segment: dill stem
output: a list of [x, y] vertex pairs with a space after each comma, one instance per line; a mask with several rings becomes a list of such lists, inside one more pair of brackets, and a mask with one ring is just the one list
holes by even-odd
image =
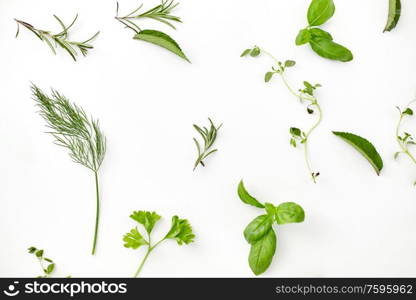
[[95, 227], [93, 243], [92, 254], [93, 256], [95, 253], [96, 246], [97, 240], [99, 223], [100, 205], [99, 185], [98, 175], [98, 171], [94, 171], [95, 178], [96, 194], [96, 214]]

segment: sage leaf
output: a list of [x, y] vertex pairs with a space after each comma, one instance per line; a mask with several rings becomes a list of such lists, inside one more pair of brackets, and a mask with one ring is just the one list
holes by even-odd
[[157, 45], [170, 51], [182, 58], [190, 63], [190, 61], [183, 52], [182, 50], [175, 40], [174, 40], [168, 35], [160, 31], [154, 30], [142, 30], [134, 36], [134, 39], [136, 39], [148, 42]]
[[251, 269], [255, 275], [259, 275], [263, 273], [267, 270], [271, 263], [276, 249], [276, 236], [274, 230], [270, 229], [262, 238], [252, 245], [249, 255], [249, 265]]
[[399, 0], [389, 0], [389, 4], [388, 17], [386, 25], [383, 31], [383, 32], [390, 31], [395, 28], [400, 18], [401, 14], [401, 1]]
[[336, 43], [329, 39], [317, 37], [313, 37], [310, 41], [311, 48], [319, 55], [322, 57], [334, 60], [345, 62], [351, 61], [353, 58], [352, 52], [345, 47]]
[[295, 43], [297, 46], [305, 44], [309, 42], [311, 37], [311, 32], [307, 29], [303, 29], [301, 30], [300, 30], [296, 38]]
[[260, 208], [264, 208], [264, 205], [262, 204], [256, 199], [249, 194], [246, 189], [244, 185], [243, 180], [241, 180], [238, 186], [238, 190], [237, 190], [239, 198], [241, 199], [241, 201], [247, 204]]
[[333, 0], [312, 0], [308, 10], [307, 15], [308, 22], [310, 26], [318, 26], [323, 24], [333, 16], [335, 12], [335, 6]]
[[244, 231], [244, 236], [247, 242], [251, 244], [253, 244], [264, 236], [272, 227], [273, 222], [273, 218], [268, 215], [260, 215], [248, 224]]
[[381, 157], [374, 146], [366, 139], [354, 134], [345, 132], [339, 132], [333, 131], [333, 134], [341, 138], [352, 146], [360, 153], [365, 157], [372, 166], [378, 175], [379, 175], [383, 167], [383, 162]]
[[285, 202], [276, 207], [275, 212], [276, 210], [276, 221], [278, 224], [299, 223], [304, 221], [305, 217], [305, 213], [302, 207], [299, 205], [293, 202]]
[[319, 28], [310, 28], [309, 31], [312, 37], [317, 38], [323, 38], [331, 40], [333, 40], [333, 38], [331, 34], [326, 31], [323, 30]]

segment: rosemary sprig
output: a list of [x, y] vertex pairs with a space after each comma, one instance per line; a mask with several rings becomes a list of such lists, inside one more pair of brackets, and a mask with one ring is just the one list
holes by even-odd
[[[414, 155], [410, 151], [409, 147], [416, 144], [416, 143], [411, 133], [405, 132], [406, 131], [401, 132], [401, 129], [403, 121], [406, 116], [413, 116], [414, 112], [413, 111], [410, 107], [416, 100], [412, 100], [414, 101], [409, 102], [406, 107], [403, 111], [398, 107], [397, 108], [399, 111], [400, 115], [399, 120], [396, 127], [396, 140], [401, 150], [402, 151], [399, 151], [394, 154], [394, 158], [397, 159], [400, 154], [404, 154], [409, 157], [411, 161], [415, 164], [416, 164], [416, 159]], [[416, 185], [416, 181], [415, 180], [414, 185]]]
[[265, 82], [269, 82], [273, 76], [273, 75], [278, 74], [289, 91], [294, 96], [302, 102], [304, 101], [308, 103], [307, 108], [307, 113], [312, 115], [316, 111], [318, 116], [316, 122], [307, 131], [303, 131], [295, 127], [291, 127], [289, 131], [291, 136], [290, 143], [292, 146], [296, 147], [298, 142], [304, 145], [304, 156], [308, 171], [314, 183], [316, 183], [316, 180], [320, 173], [313, 170], [309, 156], [308, 145], [309, 138], [313, 131], [318, 127], [322, 120], [322, 111], [318, 100], [314, 94], [315, 90], [322, 86], [318, 84], [313, 85], [306, 81], [304, 81], [304, 87], [296, 92], [289, 84], [285, 76], [286, 69], [294, 66], [297, 62], [290, 60], [288, 60], [283, 63], [275, 58], [272, 54], [256, 46], [254, 48], [245, 50], [241, 56], [249, 55], [255, 57], [263, 53], [270, 57], [275, 62], [275, 66], [270, 71], [265, 74]]
[[37, 259], [40, 265], [43, 272], [43, 275], [38, 276], [38, 278], [49, 278], [55, 269], [55, 264], [51, 259], [44, 256], [44, 250], [40, 249], [37, 248], [32, 246], [28, 248], [28, 253], [33, 254]]
[[196, 138], [193, 138], [197, 148], [198, 155], [196, 160], [194, 166], [193, 170], [195, 170], [199, 164], [205, 167], [203, 160], [207, 157], [213, 153], [217, 151], [217, 149], [210, 150], [214, 143], [217, 137], [217, 131], [221, 128], [222, 124], [220, 126], [216, 127], [213, 122], [209, 117], [208, 119], [210, 123], [210, 128], [202, 127], [202, 128], [197, 125], [193, 124], [193, 126], [195, 129], [201, 136], [204, 142], [204, 147], [202, 148], [200, 144]]
[[175, 0], [162, 0], [160, 4], [149, 10], [139, 14], [138, 11], [142, 8], [143, 4], [142, 4], [137, 8], [130, 13], [121, 18], [119, 15], [119, 5], [117, 1], [117, 12], [116, 19], [127, 27], [133, 30], [137, 33], [143, 30], [135, 23], [131, 20], [135, 20], [143, 18], [149, 18], [158, 21], [167, 25], [176, 30], [176, 27], [169, 21], [182, 22], [180, 18], [171, 14], [172, 10], [180, 4], [173, 1]]
[[137, 12], [144, 6], [141, 3], [140, 6], [128, 14], [123, 17], [119, 17], [118, 14], [119, 5], [117, 1], [117, 11], [116, 20], [122, 23], [127, 27], [133, 30], [137, 33], [141, 31], [140, 27], [135, 23], [132, 20], [147, 18], [155, 20], [167, 25], [175, 30], [176, 28], [170, 21], [182, 23], [180, 18], [171, 14], [172, 10], [180, 4], [176, 3], [172, 0], [162, 0], [161, 4], [160, 4], [145, 12], [140, 14]]
[[88, 50], [93, 49], [93, 47], [90, 43], [93, 39], [97, 37], [100, 32], [95, 33], [92, 37], [82, 42], [78, 42], [72, 41], [68, 39], [69, 30], [75, 23], [78, 17], [78, 13], [68, 27], [64, 23], [60, 18], [54, 15], [54, 19], [55, 18], [62, 28], [61, 32], [54, 34], [49, 31], [44, 30], [35, 28], [34, 26], [26, 22], [16, 19], [15, 20], [17, 23], [17, 28], [16, 37], [18, 37], [20, 30], [20, 25], [26, 28], [35, 34], [40, 40], [45, 42], [50, 48], [55, 55], [56, 53], [56, 49], [60, 47], [67, 51], [70, 56], [76, 61], [76, 57], [78, 54], [76, 49], [78, 49], [83, 56], [87, 56]]
[[89, 169], [93, 172], [95, 177], [96, 199], [96, 217], [92, 253], [95, 253], [98, 232], [100, 205], [100, 201], [98, 173], [106, 152], [106, 139], [100, 128], [99, 121], [92, 118], [89, 119], [83, 108], [71, 103], [63, 96], [53, 89], [51, 97], [46, 94], [35, 85], [32, 85], [33, 98], [36, 102], [40, 114], [46, 122], [48, 128], [52, 131], [48, 132], [55, 138], [55, 144], [67, 148], [70, 156], [74, 162], [78, 163]]

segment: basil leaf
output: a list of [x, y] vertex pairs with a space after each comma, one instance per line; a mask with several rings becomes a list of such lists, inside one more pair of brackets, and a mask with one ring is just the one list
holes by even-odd
[[323, 24], [334, 15], [335, 10], [335, 6], [333, 0], [312, 0], [307, 13], [307, 18], [310, 26], [318, 26]]
[[251, 269], [255, 275], [259, 275], [267, 270], [271, 263], [276, 249], [276, 236], [274, 230], [270, 229], [267, 234], [262, 237], [262, 238], [252, 245], [249, 255], [249, 265]]
[[306, 29], [301, 29], [303, 30], [300, 30], [296, 38], [295, 43], [297, 46], [302, 45], [308, 43], [310, 41], [311, 35], [310, 31]]
[[265, 207], [265, 211], [266, 209], [267, 214], [273, 218], [274, 218], [276, 212], [276, 208], [273, 204], [269, 203], [266, 202], [264, 205]]
[[353, 58], [352, 52], [345, 47], [334, 42], [329, 39], [323, 38], [313, 37], [310, 41], [311, 48], [319, 55], [322, 57], [334, 60], [345, 62], [351, 61]]
[[319, 28], [310, 28], [309, 31], [312, 37], [317, 38], [323, 38], [331, 40], [333, 40], [331, 34]]
[[243, 180], [241, 180], [238, 186], [238, 195], [242, 202], [260, 208], [264, 208], [264, 205], [262, 204], [248, 193], [244, 185]]
[[260, 215], [248, 224], [244, 231], [244, 236], [247, 242], [251, 244], [253, 244], [264, 236], [272, 227], [273, 222], [273, 218], [268, 215]]
[[305, 213], [302, 207], [299, 205], [293, 202], [285, 202], [276, 207], [276, 221], [278, 224], [299, 223], [304, 221], [305, 217]]
[[400, 18], [401, 14], [401, 1], [399, 0], [389, 0], [389, 6], [388, 17], [386, 25], [383, 31], [383, 32], [390, 31], [395, 28]]
[[142, 40], [159, 46], [168, 50], [172, 52], [189, 62], [191, 62], [189, 60], [183, 52], [178, 44], [171, 37], [164, 33], [156, 30], [143, 30], [134, 36], [134, 39]]
[[378, 176], [383, 167], [383, 163], [382, 159], [377, 151], [373, 145], [366, 139], [354, 134], [345, 132], [337, 132], [333, 131], [334, 135], [338, 136], [355, 148], [358, 151], [367, 159], [374, 169]]

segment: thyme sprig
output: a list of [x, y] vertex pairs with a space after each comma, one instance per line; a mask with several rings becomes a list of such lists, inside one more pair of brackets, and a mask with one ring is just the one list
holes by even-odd
[[317, 177], [321, 174], [313, 170], [309, 155], [308, 141], [310, 136], [317, 127], [318, 127], [322, 120], [322, 112], [321, 107], [315, 94], [315, 90], [322, 86], [319, 84], [312, 84], [306, 81], [303, 82], [304, 86], [296, 92], [290, 85], [287, 80], [285, 74], [286, 69], [295, 66], [296, 62], [291, 60], [286, 60], [284, 63], [276, 59], [273, 55], [257, 46], [250, 49], [246, 49], [241, 56], [245, 56], [249, 55], [253, 57], [256, 57], [263, 53], [270, 57], [275, 63], [271, 70], [265, 74], [265, 82], [269, 82], [275, 74], [279, 75], [285, 85], [291, 94], [297, 98], [302, 102], [307, 102], [307, 113], [312, 114], [317, 113], [317, 119], [309, 129], [305, 131], [303, 131], [296, 127], [291, 127], [289, 131], [291, 136], [290, 143], [293, 147], [297, 147], [298, 143], [303, 144], [304, 152], [304, 157], [308, 171], [314, 183], [316, 183]]
[[37, 248], [32, 246], [28, 248], [28, 252], [29, 254], [33, 254], [37, 259], [43, 272], [43, 275], [38, 276], [38, 278], [47, 278], [51, 276], [55, 269], [55, 264], [51, 259], [44, 256], [44, 250], [40, 249]]
[[15, 20], [17, 23], [17, 28], [16, 37], [18, 37], [20, 30], [20, 25], [26, 28], [35, 34], [40, 40], [45, 42], [50, 48], [55, 55], [56, 53], [56, 49], [60, 47], [67, 51], [70, 56], [76, 61], [76, 56], [78, 55], [77, 48], [83, 56], [87, 56], [88, 50], [93, 49], [93, 47], [90, 43], [93, 39], [97, 37], [100, 32], [95, 33], [92, 37], [82, 42], [78, 42], [69, 40], [69, 30], [75, 23], [78, 17], [78, 13], [68, 27], [64, 23], [60, 18], [55, 15], [53, 16], [58, 22], [62, 28], [61, 32], [54, 34], [49, 31], [35, 28], [34, 26], [26, 22], [16, 19]]
[[[405, 117], [409, 117], [413, 116], [414, 112], [410, 107], [416, 100], [413, 100], [407, 104], [405, 109], [402, 111], [398, 106], [397, 108], [400, 114], [399, 120], [396, 127], [396, 140], [399, 146], [401, 151], [399, 151], [394, 154], [394, 158], [397, 159], [400, 154], [404, 154], [409, 157], [412, 162], [416, 165], [416, 159], [414, 155], [410, 152], [410, 146], [415, 145], [416, 143], [413, 136], [409, 133], [405, 131], [402, 131], [402, 124]], [[413, 184], [416, 185], [416, 180]]]
[[99, 125], [99, 121], [88, 117], [84, 110], [75, 104], [70, 103], [65, 97], [55, 90], [52, 90], [52, 95], [51, 97], [46, 94], [35, 85], [32, 85], [33, 98], [36, 102], [40, 114], [46, 122], [48, 128], [52, 131], [48, 132], [55, 138], [55, 144], [63, 147], [69, 149], [69, 155], [73, 161], [80, 164], [89, 169], [93, 172], [95, 177], [96, 199], [96, 215], [92, 254], [95, 254], [98, 232], [100, 205], [100, 199], [98, 173], [105, 156], [106, 150], [106, 139]]
[[143, 3], [137, 8], [130, 13], [122, 17], [119, 16], [119, 5], [117, 1], [117, 14], [115, 18], [120, 22], [126, 26], [134, 31], [138, 34], [142, 29], [135, 23], [131, 20], [135, 20], [145, 18], [149, 18], [158, 21], [167, 25], [176, 30], [176, 28], [171, 21], [182, 22], [180, 18], [171, 14], [171, 11], [179, 5], [179, 3], [175, 3], [174, 0], [162, 0], [160, 4], [142, 13], [137, 12], [143, 7]]
[[202, 161], [207, 157], [217, 151], [217, 149], [210, 150], [214, 143], [217, 137], [218, 130], [222, 127], [222, 124], [216, 127], [213, 122], [210, 118], [208, 118], [210, 125], [209, 129], [205, 126], [201, 128], [201, 127], [193, 123], [193, 126], [197, 132], [201, 135], [204, 143], [203, 148], [195, 137], [193, 139], [196, 145], [198, 154], [194, 166], [193, 170], [195, 170], [199, 164], [205, 167], [205, 163]]

